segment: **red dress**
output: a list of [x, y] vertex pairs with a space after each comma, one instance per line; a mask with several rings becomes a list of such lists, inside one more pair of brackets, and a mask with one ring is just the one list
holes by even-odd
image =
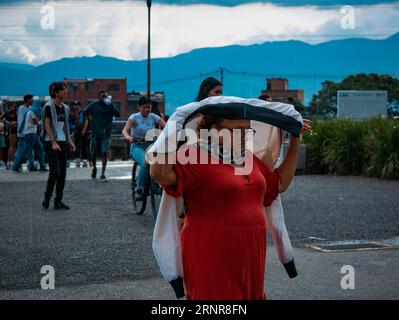
[[[273, 172], [254, 155], [253, 169], [249, 176], [235, 175], [233, 166], [220, 162], [216, 164], [210, 164], [211, 156], [205, 151], [196, 151], [209, 159], [208, 164], [177, 164], [173, 167], [179, 181], [176, 186], [163, 186], [166, 192], [175, 197], [183, 196], [186, 208], [186, 216], [184, 226], [181, 232], [182, 255], [185, 290], [187, 299], [202, 300], [236, 300], [266, 299], [264, 291], [264, 282], [267, 232], [263, 206], [269, 206], [278, 194], [278, 172], [276, 168]], [[187, 152], [188, 149], [179, 152]]]

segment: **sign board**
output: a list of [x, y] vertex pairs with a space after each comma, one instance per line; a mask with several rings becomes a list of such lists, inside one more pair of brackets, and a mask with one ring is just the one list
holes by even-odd
[[365, 119], [371, 117], [382, 116], [387, 117], [387, 91], [374, 91], [352, 90], [337, 90], [337, 118], [347, 118], [355, 120]]

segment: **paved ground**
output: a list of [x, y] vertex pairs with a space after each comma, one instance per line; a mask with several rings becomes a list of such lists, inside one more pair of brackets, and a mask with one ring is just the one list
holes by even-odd
[[[39, 208], [47, 174], [13, 174], [4, 170], [0, 171], [1, 196], [0, 203], [0, 299], [156, 299], [174, 299], [173, 292], [162, 279], [151, 250], [153, 220], [149, 212], [140, 217], [132, 213], [128, 180], [131, 163], [112, 163], [108, 173], [111, 182], [90, 181], [90, 169], [69, 169], [65, 200], [73, 208], [68, 212], [45, 211]], [[294, 183], [283, 196], [287, 226], [295, 249], [299, 275], [296, 279], [289, 279], [275, 257], [274, 248], [269, 244], [266, 276], [266, 291], [270, 299], [399, 299], [399, 250], [394, 248], [398, 246], [399, 224], [399, 197], [396, 197], [399, 182], [355, 177], [311, 176], [297, 176]], [[309, 237], [315, 237], [330, 240], [363, 239], [383, 241], [389, 239], [395, 245], [393, 249], [356, 252], [324, 253], [314, 251], [307, 246], [313, 242]], [[44, 265], [53, 265], [56, 270], [56, 290], [47, 291], [40, 289], [40, 268]], [[354, 290], [341, 290], [341, 267], [346, 264], [353, 265], [356, 273]]]

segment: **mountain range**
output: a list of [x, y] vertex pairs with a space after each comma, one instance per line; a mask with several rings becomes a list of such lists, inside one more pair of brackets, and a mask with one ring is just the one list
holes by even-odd
[[[326, 80], [338, 81], [348, 75], [356, 73], [381, 73], [399, 75], [399, 32], [386, 39], [376, 40], [361, 38], [353, 38], [331, 41], [313, 45], [298, 41], [267, 42], [248, 46], [235, 45], [223, 47], [197, 49], [174, 57], [152, 59], [152, 91], [165, 91], [167, 112], [172, 113], [175, 107], [191, 102], [195, 97], [201, 80], [210, 73], [220, 78], [220, 74], [216, 70], [224, 67], [224, 94], [245, 97], [257, 97], [266, 86], [266, 77], [284, 77], [288, 79], [290, 89], [305, 89], [305, 104], [321, 87], [321, 83]], [[48, 84], [52, 81], [67, 78], [128, 78], [128, 90], [146, 91], [146, 61], [126, 61], [109, 57], [95, 56], [84, 57], [66, 58], [36, 66], [26, 64], [0, 63], [0, 95], [22, 95], [29, 92], [39, 95], [47, 95]]]

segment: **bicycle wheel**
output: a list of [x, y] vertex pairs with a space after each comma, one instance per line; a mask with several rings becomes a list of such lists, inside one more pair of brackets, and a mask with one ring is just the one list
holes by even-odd
[[151, 206], [154, 219], [156, 220], [157, 217], [160, 204], [163, 190], [160, 185], [156, 182], [152, 180], [151, 181], [151, 192], [150, 196], [151, 202]]
[[146, 208], [147, 199], [148, 193], [148, 185], [147, 178], [144, 184], [143, 192], [143, 196], [142, 199], [138, 199], [137, 196], [136, 190], [137, 184], [137, 180], [139, 165], [135, 162], [132, 169], [131, 190], [133, 205], [134, 210], [136, 214], [141, 215], [143, 214]]

